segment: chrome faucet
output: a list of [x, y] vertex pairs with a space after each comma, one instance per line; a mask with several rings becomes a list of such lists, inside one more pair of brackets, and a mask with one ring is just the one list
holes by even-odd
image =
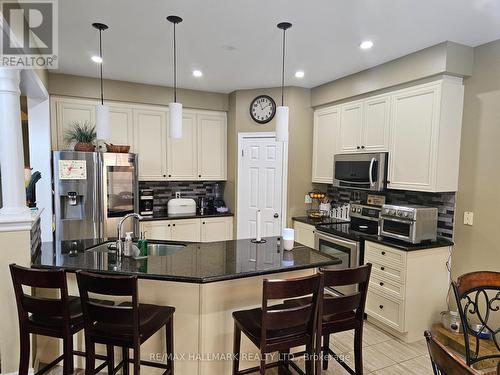
[[144, 217], [136, 213], [130, 213], [121, 218], [121, 219], [118, 224], [117, 228], [118, 236], [116, 243], [117, 254], [118, 258], [122, 258], [123, 250], [122, 231], [123, 224], [128, 218], [132, 217], [138, 220], [142, 220], [143, 218]]

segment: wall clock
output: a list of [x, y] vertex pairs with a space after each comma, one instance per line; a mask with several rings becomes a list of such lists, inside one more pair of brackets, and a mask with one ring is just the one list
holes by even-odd
[[259, 124], [263, 124], [267, 123], [271, 121], [275, 115], [276, 111], [276, 104], [274, 100], [270, 96], [266, 95], [260, 95], [255, 98], [251, 103], [249, 108], [252, 119]]

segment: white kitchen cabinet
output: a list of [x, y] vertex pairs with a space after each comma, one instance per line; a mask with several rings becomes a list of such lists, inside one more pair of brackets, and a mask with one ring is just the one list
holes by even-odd
[[362, 135], [363, 127], [363, 115], [364, 103], [361, 101], [357, 101], [342, 105], [341, 108], [340, 133], [339, 141], [340, 139], [339, 149], [340, 153], [350, 153], [360, 151], [362, 148], [362, 143], [363, 139]]
[[296, 242], [308, 247], [313, 248], [315, 247], [315, 227], [312, 225], [306, 224], [298, 221], [294, 221], [295, 238], [295, 242]]
[[134, 122], [133, 126], [134, 130], [134, 151], [139, 154], [138, 163], [139, 180], [153, 181], [156, 180], [166, 180], [167, 167], [166, 148], [167, 122], [166, 124], [167, 111], [158, 109], [146, 108], [141, 109], [134, 109]]
[[174, 220], [170, 221], [172, 228], [172, 241], [179, 241], [200, 242], [201, 238], [201, 223], [200, 219], [183, 219], [181, 220]]
[[147, 239], [158, 240], [171, 240], [172, 236], [171, 226], [168, 221], [164, 220], [156, 220], [154, 221], [142, 221], [140, 224], [140, 231], [145, 232], [145, 236]]
[[398, 91], [392, 95], [392, 108], [388, 180], [388, 188], [395, 189], [437, 192], [448, 191], [458, 191], [458, 173], [463, 101], [463, 87], [461, 79], [448, 77], [438, 81]]
[[[451, 249], [450, 247], [443, 247], [409, 251], [405, 251], [377, 243], [365, 241], [365, 263], [372, 263], [372, 270], [369, 285], [365, 310], [369, 321], [379, 326], [393, 335], [406, 342], [412, 342], [421, 340], [422, 332], [440, 319], [440, 312], [446, 309], [446, 298], [448, 290], [448, 274], [446, 265]], [[430, 278], [432, 282], [432, 288], [422, 287], [429, 284]]]
[[63, 150], [71, 148], [64, 140], [67, 130], [71, 129], [74, 122], [82, 123], [86, 121], [95, 126], [96, 110], [97, 100], [65, 98], [51, 97], [52, 146], [53, 150]]
[[178, 181], [190, 181], [198, 179], [198, 171], [197, 167], [198, 159], [197, 132], [197, 122], [196, 113], [184, 109], [183, 113], [182, 134], [182, 138], [178, 139], [171, 139], [169, 135], [169, 128], [167, 131], [168, 136], [167, 140], [167, 172], [169, 180]]
[[131, 152], [134, 152], [133, 147], [133, 141], [134, 137], [133, 132], [134, 131], [133, 124], [133, 112], [129, 105], [117, 104], [111, 104], [109, 107], [109, 131], [110, 137], [105, 142], [117, 145], [131, 145]]
[[227, 127], [225, 114], [221, 113], [201, 113], [197, 115], [198, 131], [198, 179], [212, 181], [227, 180]]
[[211, 218], [201, 219], [201, 242], [209, 242], [231, 240], [233, 237], [233, 217], [217, 217], [215, 218]]
[[364, 101], [364, 120], [363, 125], [361, 149], [367, 152], [387, 152], [389, 148], [390, 118], [390, 97], [387, 95], [383, 95], [370, 98]]
[[313, 149], [312, 166], [312, 181], [319, 183], [333, 183], [333, 158], [335, 153], [337, 153], [337, 141], [339, 132], [340, 120], [340, 107], [335, 106], [314, 111]]

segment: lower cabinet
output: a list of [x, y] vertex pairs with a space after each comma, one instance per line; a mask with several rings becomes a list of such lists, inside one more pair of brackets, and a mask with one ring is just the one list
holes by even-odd
[[373, 242], [365, 241], [365, 263], [372, 263], [372, 268], [365, 310], [369, 320], [385, 329], [406, 342], [414, 342], [422, 339], [422, 333], [440, 319], [440, 312], [446, 309], [446, 300], [448, 289], [448, 275], [446, 264], [451, 248], [445, 247], [408, 251], [401, 250]]
[[310, 248], [314, 248], [315, 244], [314, 235], [315, 237], [315, 226], [296, 221], [294, 221], [295, 238], [295, 242], [299, 243]]
[[189, 242], [210, 242], [231, 240], [233, 231], [233, 217], [216, 217], [214, 218], [201, 218], [187, 219], [167, 220], [147, 221], [141, 222], [141, 231], [145, 232], [146, 239], [157, 240], [186, 241]]

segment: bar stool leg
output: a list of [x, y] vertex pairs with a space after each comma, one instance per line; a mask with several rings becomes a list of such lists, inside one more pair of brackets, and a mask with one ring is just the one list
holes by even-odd
[[134, 369], [134, 375], [139, 375], [140, 373], [140, 346], [138, 346], [134, 348], [134, 361], [133, 365]]
[[63, 365], [63, 374], [65, 375], [69, 375], [73, 373], [74, 371], [73, 345], [72, 335], [70, 335], [70, 336], [64, 339], [63, 340], [63, 348], [64, 352]]
[[30, 346], [30, 338], [29, 333], [21, 331], [20, 334], [20, 350], [19, 371], [19, 375], [27, 375], [28, 373], [29, 368]]
[[85, 374], [88, 375], [94, 375], [95, 373], [95, 345], [94, 343], [87, 340], [86, 343], [85, 347], [86, 351], [86, 365]]
[[167, 362], [168, 370], [170, 371], [170, 375], [173, 375], [174, 371], [174, 360], [173, 362], [174, 349], [173, 322], [173, 316], [172, 316], [169, 321], [166, 325], [165, 327], [166, 331], [166, 342]]
[[108, 370], [108, 374], [111, 374], [113, 371], [115, 366], [114, 363], [114, 348], [112, 345], [108, 345], [106, 346], [107, 352]]
[[241, 331], [235, 323], [234, 325], [234, 329], [233, 348], [233, 375], [234, 375], [238, 374], [239, 370], [240, 351], [241, 341]]
[[127, 347], [123, 347], [122, 350], [122, 356], [124, 364], [123, 367], [123, 375], [128, 375], [129, 373], [129, 350]]
[[310, 343], [306, 345], [306, 355], [305, 366], [306, 374], [308, 375], [312, 375], [314, 374], [314, 370], [313, 359], [314, 351], [312, 342], [310, 342]]
[[354, 342], [355, 367], [355, 371], [357, 375], [363, 375], [363, 370], [362, 349], [362, 333], [363, 328], [362, 326], [355, 329]]
[[265, 354], [262, 350], [261, 352], [260, 369], [260, 375], [265, 375], [266, 369], [266, 352]]
[[323, 350], [322, 354], [323, 364], [323, 370], [327, 370], [328, 368], [329, 350], [328, 352], [329, 347], [329, 343], [330, 335], [328, 334], [323, 336]]

